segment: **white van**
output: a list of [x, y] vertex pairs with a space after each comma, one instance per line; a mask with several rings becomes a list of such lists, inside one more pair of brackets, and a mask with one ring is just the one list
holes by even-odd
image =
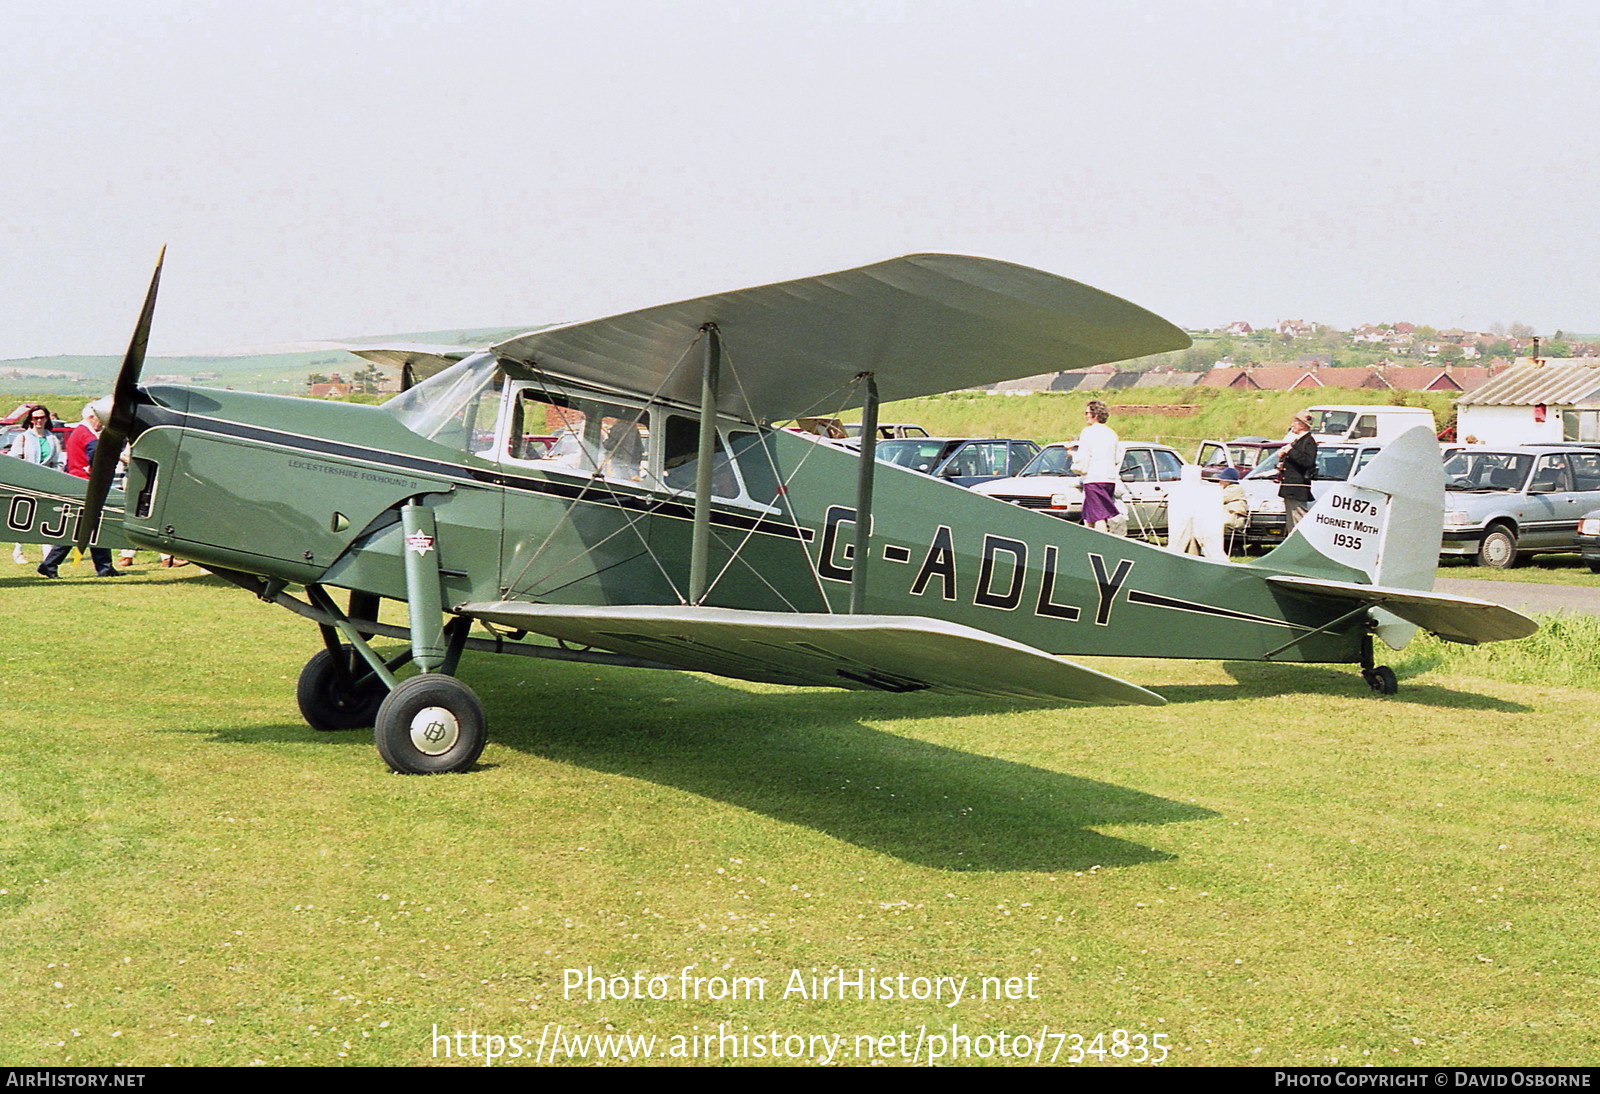
[[1437, 428], [1432, 411], [1425, 408], [1383, 405], [1323, 405], [1309, 408], [1306, 412], [1310, 419], [1312, 432], [1320, 444], [1363, 441], [1385, 444], [1410, 429], [1423, 425], [1436, 434]]

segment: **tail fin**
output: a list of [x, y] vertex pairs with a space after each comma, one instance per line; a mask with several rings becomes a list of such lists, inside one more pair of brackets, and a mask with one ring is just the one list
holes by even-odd
[[[1419, 426], [1394, 439], [1350, 482], [1335, 484], [1322, 495], [1287, 540], [1253, 565], [1294, 574], [1403, 589], [1432, 590], [1437, 567], [1444, 511], [1444, 480], [1442, 458], [1436, 437], [1427, 429]], [[1379, 610], [1379, 637], [1395, 648], [1405, 645], [1415, 627]]]

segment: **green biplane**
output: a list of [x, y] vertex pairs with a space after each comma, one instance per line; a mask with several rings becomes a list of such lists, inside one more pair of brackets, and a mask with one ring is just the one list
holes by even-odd
[[[1064, 659], [1059, 654], [1358, 663], [1374, 690], [1394, 692], [1394, 674], [1372, 660], [1375, 636], [1398, 648], [1419, 627], [1461, 643], [1525, 637], [1536, 625], [1498, 604], [1430, 592], [1441, 526], [1443, 480], [1437, 444], [1424, 430], [1400, 438], [1353, 481], [1339, 486], [1282, 546], [1250, 565], [1215, 563], [1073, 525], [872, 459], [879, 403], [1185, 347], [1183, 332], [1132, 304], [1068, 279], [994, 260], [931, 253], [526, 333], [479, 351], [377, 346], [361, 353], [401, 365], [417, 384], [379, 407], [138, 382], [160, 276], [159, 262], [116, 387], [88, 483], [39, 483], [4, 468], [9, 537], [42, 542], [91, 541], [101, 528], [136, 545], [181, 556], [318, 624], [326, 644], [301, 671], [296, 697], [307, 723], [322, 731], [372, 726], [381, 757], [398, 772], [459, 772], [475, 763], [487, 736], [482, 704], [454, 674], [464, 650], [702, 672], [764, 682], [905, 692], [927, 690], [1045, 702], [1162, 704], [1156, 693]], [[862, 453], [774, 427], [774, 422], [861, 407]], [[119, 455], [131, 441], [125, 498], [107, 497]], [[379, 620], [383, 600], [406, 602], [407, 626]], [[369, 644], [374, 635], [405, 641], [403, 652], [386, 660]]]

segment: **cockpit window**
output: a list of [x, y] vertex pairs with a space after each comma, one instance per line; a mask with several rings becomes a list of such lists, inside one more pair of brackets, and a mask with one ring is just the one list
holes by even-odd
[[493, 447], [493, 434], [505, 377], [492, 353], [484, 352], [471, 356], [387, 401], [383, 406], [408, 428], [424, 437], [466, 452], [478, 453]]
[[504, 456], [515, 461], [537, 462], [540, 466], [631, 482], [645, 482], [649, 475], [649, 416], [645, 411], [578, 395], [529, 387], [521, 390], [513, 406]]
[[[694, 493], [697, 483], [699, 422], [693, 419], [672, 415], [667, 418], [666, 436], [662, 453], [663, 479], [667, 487], [676, 491]], [[731, 460], [718, 433], [715, 442], [712, 465], [712, 496], [720, 498], [737, 498], [740, 493], [739, 483]]]

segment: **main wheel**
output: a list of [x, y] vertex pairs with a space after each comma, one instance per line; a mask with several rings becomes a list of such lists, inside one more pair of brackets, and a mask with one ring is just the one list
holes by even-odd
[[1477, 553], [1477, 561], [1479, 565], [1495, 568], [1508, 569], [1516, 566], [1518, 559], [1515, 538], [1510, 531], [1500, 525], [1486, 531]]
[[1395, 695], [1398, 689], [1398, 683], [1397, 678], [1392, 668], [1386, 665], [1379, 665], [1371, 669], [1363, 670], [1363, 677], [1373, 691], [1383, 695]]
[[486, 742], [486, 719], [482, 707], [473, 690], [455, 678], [434, 672], [402, 680], [386, 697], [377, 711], [374, 733], [376, 746], [384, 761], [396, 772], [414, 774], [456, 772], [468, 769], [476, 762]]
[[325, 648], [316, 653], [305, 665], [298, 679], [296, 690], [297, 703], [306, 723], [318, 731], [338, 731], [372, 726], [386, 693], [384, 683], [374, 675], [352, 688], [351, 681], [355, 675], [366, 671], [366, 666], [356, 656], [352, 647], [347, 644], [340, 647], [339, 657], [347, 669], [341, 674], [333, 653]]

